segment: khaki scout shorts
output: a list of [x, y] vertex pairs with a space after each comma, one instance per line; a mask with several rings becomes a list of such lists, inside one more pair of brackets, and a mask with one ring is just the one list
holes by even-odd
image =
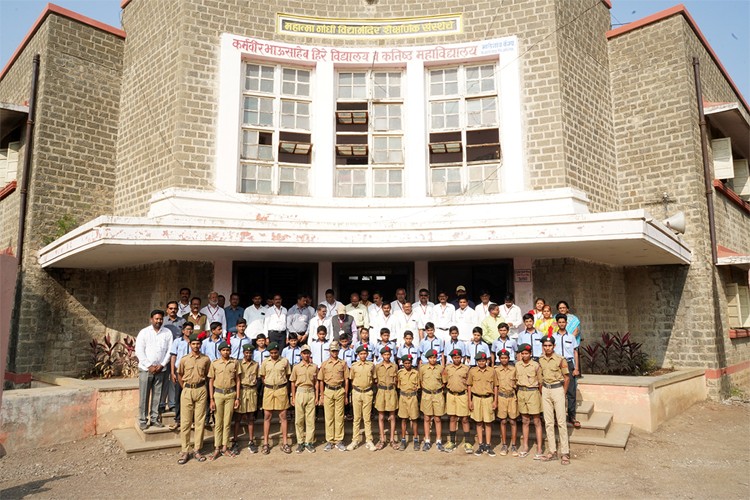
[[386, 389], [378, 388], [375, 398], [375, 409], [380, 412], [386, 412], [395, 411], [398, 407], [398, 395], [395, 387], [391, 389]]
[[519, 414], [517, 401], [516, 396], [508, 397], [498, 396], [498, 405], [496, 413], [497, 417], [501, 419], [505, 419], [508, 418], [513, 419], [517, 418]]
[[402, 419], [417, 420], [419, 417], [419, 412], [417, 400], [417, 394], [407, 397], [400, 395], [398, 403], [398, 417]]
[[541, 406], [541, 396], [538, 390], [529, 391], [519, 390], [517, 393], [517, 409], [521, 414], [536, 415], [541, 414], [542, 411]]
[[493, 396], [487, 397], [479, 397], [474, 395], [472, 396], [473, 410], [471, 413], [471, 419], [477, 422], [490, 423], [494, 422], [495, 416], [492, 408], [493, 400]]
[[451, 416], [465, 417], [469, 415], [467, 393], [460, 395], [455, 395], [448, 392], [446, 394], [446, 413]]
[[290, 405], [287, 388], [283, 387], [279, 389], [272, 390], [267, 387], [264, 388], [263, 403], [263, 409], [266, 410], [273, 411], [286, 410]]
[[240, 403], [239, 408], [235, 411], [238, 413], [251, 413], [256, 411], [257, 407], [258, 397], [257, 388], [248, 388], [242, 387], [240, 394]]
[[443, 393], [433, 394], [427, 394], [422, 391], [421, 402], [421, 412], [426, 416], [441, 416], [445, 414], [445, 399]]

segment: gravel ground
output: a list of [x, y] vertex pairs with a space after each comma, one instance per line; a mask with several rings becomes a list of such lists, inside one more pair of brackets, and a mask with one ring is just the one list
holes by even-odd
[[233, 498], [327, 498], [392, 497], [463, 498], [494, 493], [522, 498], [562, 494], [578, 498], [750, 498], [750, 403], [730, 400], [723, 403], [706, 402], [698, 404], [664, 424], [655, 434], [634, 430], [626, 450], [589, 446], [573, 445], [571, 466], [564, 467], [557, 463], [540, 463], [528, 458], [473, 456], [456, 453], [397, 451], [389, 449], [374, 453], [361, 448], [353, 452], [323, 452], [286, 456], [276, 447], [266, 456], [243, 453], [237, 458], [222, 457], [215, 462], [198, 463], [192, 460], [183, 466], [177, 465], [177, 452], [156, 452], [127, 456], [110, 434], [48, 448], [20, 452], [0, 459], [0, 499], [31, 497], [40, 498], [207, 498], [218, 495]]

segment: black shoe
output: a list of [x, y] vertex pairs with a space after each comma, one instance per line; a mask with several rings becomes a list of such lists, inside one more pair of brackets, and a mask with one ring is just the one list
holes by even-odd
[[157, 421], [151, 421], [150, 424], [151, 427], [158, 428], [163, 428], [164, 426], [161, 422]]

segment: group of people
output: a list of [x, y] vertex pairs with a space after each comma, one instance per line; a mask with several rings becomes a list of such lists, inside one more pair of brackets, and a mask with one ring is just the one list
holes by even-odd
[[[524, 315], [509, 293], [501, 306], [491, 302], [484, 292], [478, 305], [473, 305], [460, 285], [454, 303], [448, 303], [446, 293], [439, 293], [437, 305], [429, 301], [429, 291], [421, 289], [416, 307], [405, 299], [406, 290], [398, 289], [394, 302], [386, 303], [376, 291], [370, 304], [367, 292], [352, 294], [349, 305], [336, 301], [332, 290], [326, 290], [326, 299], [313, 310], [304, 294], [289, 311], [281, 305], [280, 295], [272, 296], [272, 304], [262, 305], [262, 297], [257, 293], [248, 309], [239, 307], [237, 294], [230, 295], [230, 305], [221, 310], [216, 292], [209, 294], [209, 304], [201, 310], [201, 300], [183, 288], [180, 301], [168, 302], [166, 311], [152, 310], [151, 325], [140, 332], [136, 340], [140, 377], [139, 425], [161, 427], [160, 412], [172, 406], [182, 439], [181, 464], [189, 460], [191, 427], [195, 429], [193, 458], [201, 462], [208, 458], [202, 452], [204, 428], [213, 414], [215, 448], [208, 459], [238, 454], [237, 435], [247, 425], [250, 453], [271, 452], [270, 430], [273, 413], [278, 413], [281, 428], [280, 449], [287, 454], [293, 452], [287, 437], [287, 410], [292, 407], [298, 452], [315, 452], [316, 407], [323, 407], [325, 426], [325, 450], [355, 450], [360, 444], [360, 428], [364, 426], [364, 447], [375, 452], [388, 446], [404, 451], [409, 443], [409, 430], [415, 450], [430, 451], [434, 429], [436, 450], [450, 452], [459, 448], [458, 425], [461, 421], [465, 453], [496, 455], [490, 440], [492, 423], [499, 419], [501, 432], [500, 455], [529, 456], [529, 431], [532, 420], [536, 430], [535, 460], [558, 460], [555, 425], [558, 429], [561, 464], [570, 463], [567, 426], [581, 427], [575, 416], [575, 382], [579, 372], [580, 321], [561, 300], [555, 317], [543, 299], [536, 299], [534, 309]], [[256, 446], [254, 428], [256, 412], [263, 412], [262, 446]], [[371, 422], [373, 404], [378, 414], [379, 440], [375, 445]], [[351, 444], [344, 445], [344, 421], [353, 419]], [[449, 415], [448, 442], [442, 444], [442, 416]], [[472, 447], [469, 418], [475, 422], [478, 448]], [[542, 415], [547, 434], [547, 453], [542, 452]], [[522, 437], [518, 443], [516, 419], [521, 415]], [[422, 442], [417, 431], [421, 411], [423, 423]], [[180, 316], [186, 301], [191, 311]], [[396, 416], [402, 421], [398, 439]]]

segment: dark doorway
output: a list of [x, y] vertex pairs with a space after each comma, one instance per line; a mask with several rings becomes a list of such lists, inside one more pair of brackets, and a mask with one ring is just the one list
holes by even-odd
[[457, 286], [462, 285], [466, 287], [469, 298], [476, 303], [480, 302], [479, 297], [481, 290], [486, 290], [490, 295], [492, 302], [501, 303], [506, 292], [512, 291], [512, 260], [506, 260], [494, 261], [462, 261], [430, 262], [428, 268], [432, 300], [436, 300], [437, 294], [441, 291], [445, 291], [448, 295], [450, 301], [455, 298], [455, 290]]
[[405, 288], [407, 292], [407, 297], [413, 296], [413, 263], [334, 263], [332, 268], [333, 274], [333, 282], [337, 285], [335, 290], [337, 299], [344, 303], [349, 303], [350, 293], [359, 292], [364, 289], [369, 290], [371, 299], [374, 292], [381, 292], [384, 301], [390, 302], [395, 299], [395, 292], [397, 288]]
[[283, 305], [288, 308], [296, 303], [296, 297], [298, 293], [309, 293], [316, 300], [315, 295], [318, 267], [316, 263], [302, 263], [298, 264], [282, 262], [235, 262], [233, 274], [234, 278], [234, 290], [240, 294], [241, 305], [246, 306], [250, 304], [252, 294], [257, 292], [262, 294], [265, 303], [266, 298], [277, 293], [281, 294]]

